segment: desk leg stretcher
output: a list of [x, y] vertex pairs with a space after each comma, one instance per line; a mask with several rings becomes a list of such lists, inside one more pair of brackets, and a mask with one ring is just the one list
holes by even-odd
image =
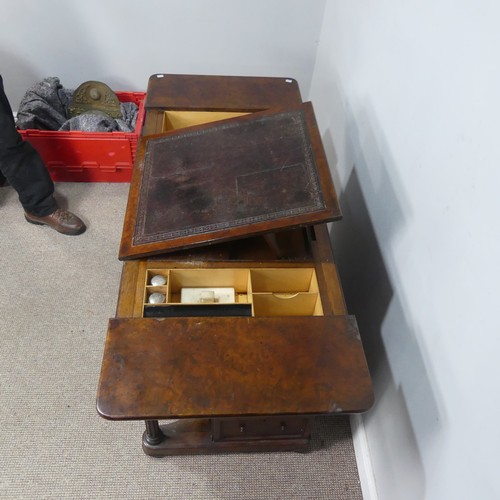
[[305, 417], [276, 417], [221, 418], [207, 419], [183, 419], [160, 425], [157, 420], [145, 420], [146, 429], [143, 435], [142, 446], [144, 452], [148, 455], [157, 457], [173, 455], [198, 454], [229, 452], [282, 451], [306, 451], [310, 441], [310, 430], [311, 418]]

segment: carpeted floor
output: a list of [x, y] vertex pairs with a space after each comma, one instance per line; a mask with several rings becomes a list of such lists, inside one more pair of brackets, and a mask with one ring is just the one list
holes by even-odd
[[128, 189], [127, 184], [62, 184], [56, 186], [61, 206], [68, 207], [83, 218], [88, 225], [87, 233], [77, 237], [63, 236], [47, 228], [26, 223], [15, 191], [9, 187], [0, 188], [0, 487], [1, 499], [279, 499], [362, 499], [348, 420], [344, 417], [318, 419], [310, 453], [274, 453], [150, 458], [141, 451], [142, 422], [111, 422], [100, 419], [95, 410], [95, 396], [108, 318], [114, 315], [121, 268], [117, 256]]

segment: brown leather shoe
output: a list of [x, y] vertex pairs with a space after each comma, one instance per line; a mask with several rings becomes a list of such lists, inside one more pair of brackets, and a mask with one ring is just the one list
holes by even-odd
[[65, 235], [78, 235], [82, 233], [86, 230], [86, 227], [82, 220], [72, 213], [68, 211], [58, 208], [51, 215], [40, 217], [25, 212], [25, 217], [28, 222], [39, 225], [46, 225]]

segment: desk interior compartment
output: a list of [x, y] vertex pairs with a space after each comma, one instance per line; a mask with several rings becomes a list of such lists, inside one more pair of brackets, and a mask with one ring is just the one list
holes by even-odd
[[[145, 283], [145, 291], [143, 295], [143, 317], [245, 316], [323, 316], [323, 311], [315, 269], [311, 267], [294, 268], [216, 268], [170, 269], [152, 268], [146, 270]], [[161, 300], [156, 303], [150, 303], [151, 294], [161, 294]], [[158, 280], [166, 282], [159, 285], [154, 283]]]
[[252, 302], [255, 316], [322, 316], [323, 313], [316, 274], [314, 268], [281, 268], [277, 269], [252, 269], [250, 278], [252, 289]]
[[248, 269], [232, 269], [219, 268], [215, 269], [174, 269], [170, 271], [170, 303], [181, 303], [181, 297], [182, 289], [194, 289], [198, 288], [203, 289], [234, 289], [234, 303], [248, 303], [249, 273]]
[[168, 269], [148, 269], [146, 273], [146, 281], [144, 289], [145, 290], [144, 297], [144, 304], [150, 303], [149, 302], [151, 295], [156, 294], [161, 294], [166, 298], [160, 303], [168, 303], [170, 297], [169, 286], [170, 282]]
[[184, 128], [218, 121], [241, 116], [249, 114], [245, 112], [213, 111], [174, 110], [166, 110], [163, 115], [163, 122], [162, 131], [167, 132]]
[[[252, 308], [248, 298], [249, 278], [249, 271], [245, 269], [171, 269], [162, 271], [163, 275], [167, 277], [167, 284], [163, 287], [147, 285], [144, 303], [144, 317], [237, 316], [252, 316]], [[166, 299], [164, 303], [154, 304], [149, 304], [149, 298], [152, 292], [165, 293]], [[151, 277], [160, 271], [148, 269], [146, 275], [147, 283], [151, 283]], [[201, 291], [197, 295], [196, 290]], [[188, 291], [192, 293], [182, 293]], [[204, 296], [209, 298], [204, 300]]]

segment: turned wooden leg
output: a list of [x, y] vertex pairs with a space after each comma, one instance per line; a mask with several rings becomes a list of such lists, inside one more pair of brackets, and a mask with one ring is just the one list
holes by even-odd
[[165, 436], [161, 430], [159, 425], [158, 420], [146, 420], [145, 422], [146, 430], [145, 439], [149, 445], [158, 445], [164, 440]]

